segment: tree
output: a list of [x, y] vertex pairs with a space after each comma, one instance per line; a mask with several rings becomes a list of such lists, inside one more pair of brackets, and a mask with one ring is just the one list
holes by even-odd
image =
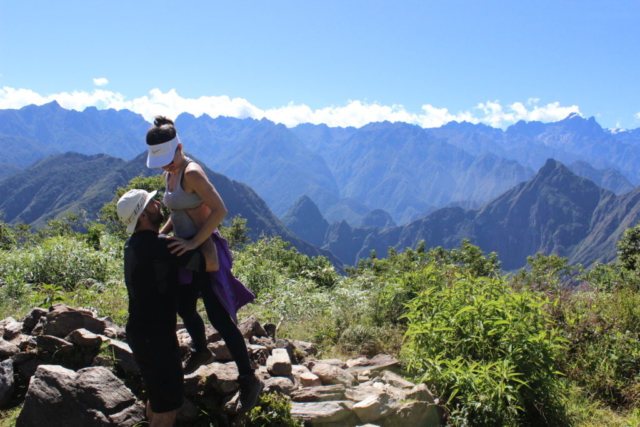
[[620, 261], [624, 268], [634, 271], [638, 270], [640, 263], [640, 224], [626, 230], [617, 244], [618, 254], [619, 261]]
[[[161, 175], [157, 175], [149, 177], [139, 176], [132, 178], [125, 187], [119, 187], [116, 191], [114, 199], [102, 207], [99, 214], [101, 222], [104, 222], [109, 231], [124, 238], [128, 236], [126, 232], [126, 228], [119, 220], [117, 214], [117, 202], [121, 196], [131, 189], [141, 189], [150, 192], [156, 190], [159, 192], [153, 197], [161, 201], [163, 197], [165, 189], [165, 185], [164, 180]], [[169, 211], [163, 204], [162, 209], [166, 219], [169, 217]]]

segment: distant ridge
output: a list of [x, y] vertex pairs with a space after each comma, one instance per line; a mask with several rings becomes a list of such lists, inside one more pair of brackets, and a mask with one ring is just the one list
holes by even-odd
[[[146, 151], [128, 162], [103, 154], [90, 156], [77, 153], [66, 153], [49, 157], [18, 173], [0, 181], [0, 211], [4, 212], [4, 221], [13, 223], [22, 222], [32, 224], [37, 227], [45, 224], [47, 219], [60, 217], [67, 213], [77, 213], [85, 209], [88, 219], [96, 219], [99, 209], [105, 204], [113, 200], [117, 187], [125, 186], [133, 177], [157, 175], [161, 170], [146, 168]], [[288, 230], [270, 210], [266, 204], [249, 186], [213, 172], [198, 161], [224, 201], [229, 212], [228, 218], [239, 215], [246, 219], [250, 237], [255, 240], [262, 234], [269, 236], [279, 236], [288, 241], [301, 252], [310, 256], [326, 255], [340, 270], [343, 264], [329, 252], [323, 251], [298, 237]]]
[[425, 240], [427, 247], [442, 246], [448, 248], [458, 247], [464, 238], [468, 238], [486, 252], [497, 252], [504, 268], [510, 270], [524, 266], [527, 256], [540, 252], [568, 257], [570, 261], [590, 264], [595, 261], [608, 262], [616, 258], [615, 244], [625, 229], [636, 224], [640, 219], [640, 188], [619, 197], [612, 192], [601, 188], [588, 179], [577, 176], [561, 163], [550, 158], [534, 177], [506, 192], [477, 210], [466, 210], [458, 207], [442, 208], [421, 219], [402, 226], [386, 228], [351, 227], [344, 222], [331, 224], [325, 246], [348, 264], [352, 264], [375, 250], [379, 256], [383, 256], [391, 245], [397, 248], [415, 247], [420, 240]]

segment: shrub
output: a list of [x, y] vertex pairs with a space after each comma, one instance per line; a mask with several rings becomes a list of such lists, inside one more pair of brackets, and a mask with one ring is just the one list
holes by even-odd
[[261, 395], [259, 403], [252, 410], [249, 414], [249, 421], [248, 425], [251, 427], [303, 427], [302, 420], [292, 418], [291, 413], [291, 404], [288, 397], [276, 392], [277, 393], [268, 393]]
[[451, 413], [454, 423], [475, 425], [538, 425], [551, 424], [564, 425], [565, 420], [559, 396], [562, 389], [561, 374], [555, 370], [555, 363], [563, 347], [561, 338], [544, 310], [549, 301], [540, 294], [525, 290], [515, 293], [499, 278], [477, 278], [455, 267], [443, 268], [428, 266], [421, 272], [433, 285], [422, 290], [408, 305], [407, 319], [408, 325], [403, 353], [409, 370], [431, 385], [443, 399]]

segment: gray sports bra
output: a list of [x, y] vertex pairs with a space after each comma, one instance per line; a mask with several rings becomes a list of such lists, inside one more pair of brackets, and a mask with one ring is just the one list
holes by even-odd
[[179, 173], [173, 193], [169, 191], [168, 181], [169, 173], [165, 177], [165, 184], [166, 190], [163, 198], [163, 202], [165, 206], [171, 210], [171, 218], [173, 225], [175, 236], [181, 238], [191, 238], [197, 233], [197, 229], [194, 223], [184, 209], [192, 209], [198, 206], [202, 203], [201, 197], [196, 193], [186, 193], [182, 187], [182, 179], [186, 166], [193, 160], [188, 157]]

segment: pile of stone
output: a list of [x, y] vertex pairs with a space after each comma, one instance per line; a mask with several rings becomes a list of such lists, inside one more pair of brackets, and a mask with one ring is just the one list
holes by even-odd
[[[143, 392], [137, 367], [130, 349], [126, 343], [124, 330], [108, 318], [98, 318], [90, 311], [57, 304], [46, 310], [36, 307], [21, 321], [9, 318], [0, 321], [0, 408], [16, 405], [17, 401], [25, 401], [15, 426], [132, 426], [145, 419], [144, 403], [139, 399]], [[403, 426], [437, 426], [443, 424], [443, 411], [424, 384], [415, 385], [397, 375], [398, 361], [389, 355], [379, 355], [372, 358], [362, 357], [345, 361], [337, 359], [316, 359], [317, 349], [313, 343], [275, 338], [275, 324], [261, 325], [255, 317], [250, 316], [242, 320], [239, 327], [247, 341], [252, 362], [265, 385], [264, 393], [277, 392], [289, 396], [292, 403], [292, 415], [303, 420], [305, 426], [339, 427], [362, 426], [398, 427]], [[216, 361], [185, 377], [186, 403], [180, 411], [181, 426], [198, 420], [203, 410], [218, 414], [223, 423], [239, 425], [243, 421], [233, 413], [238, 396], [237, 369], [224, 342], [216, 331], [208, 325], [207, 338]], [[177, 333], [183, 355], [187, 355], [191, 342], [188, 332], [180, 325]]]

